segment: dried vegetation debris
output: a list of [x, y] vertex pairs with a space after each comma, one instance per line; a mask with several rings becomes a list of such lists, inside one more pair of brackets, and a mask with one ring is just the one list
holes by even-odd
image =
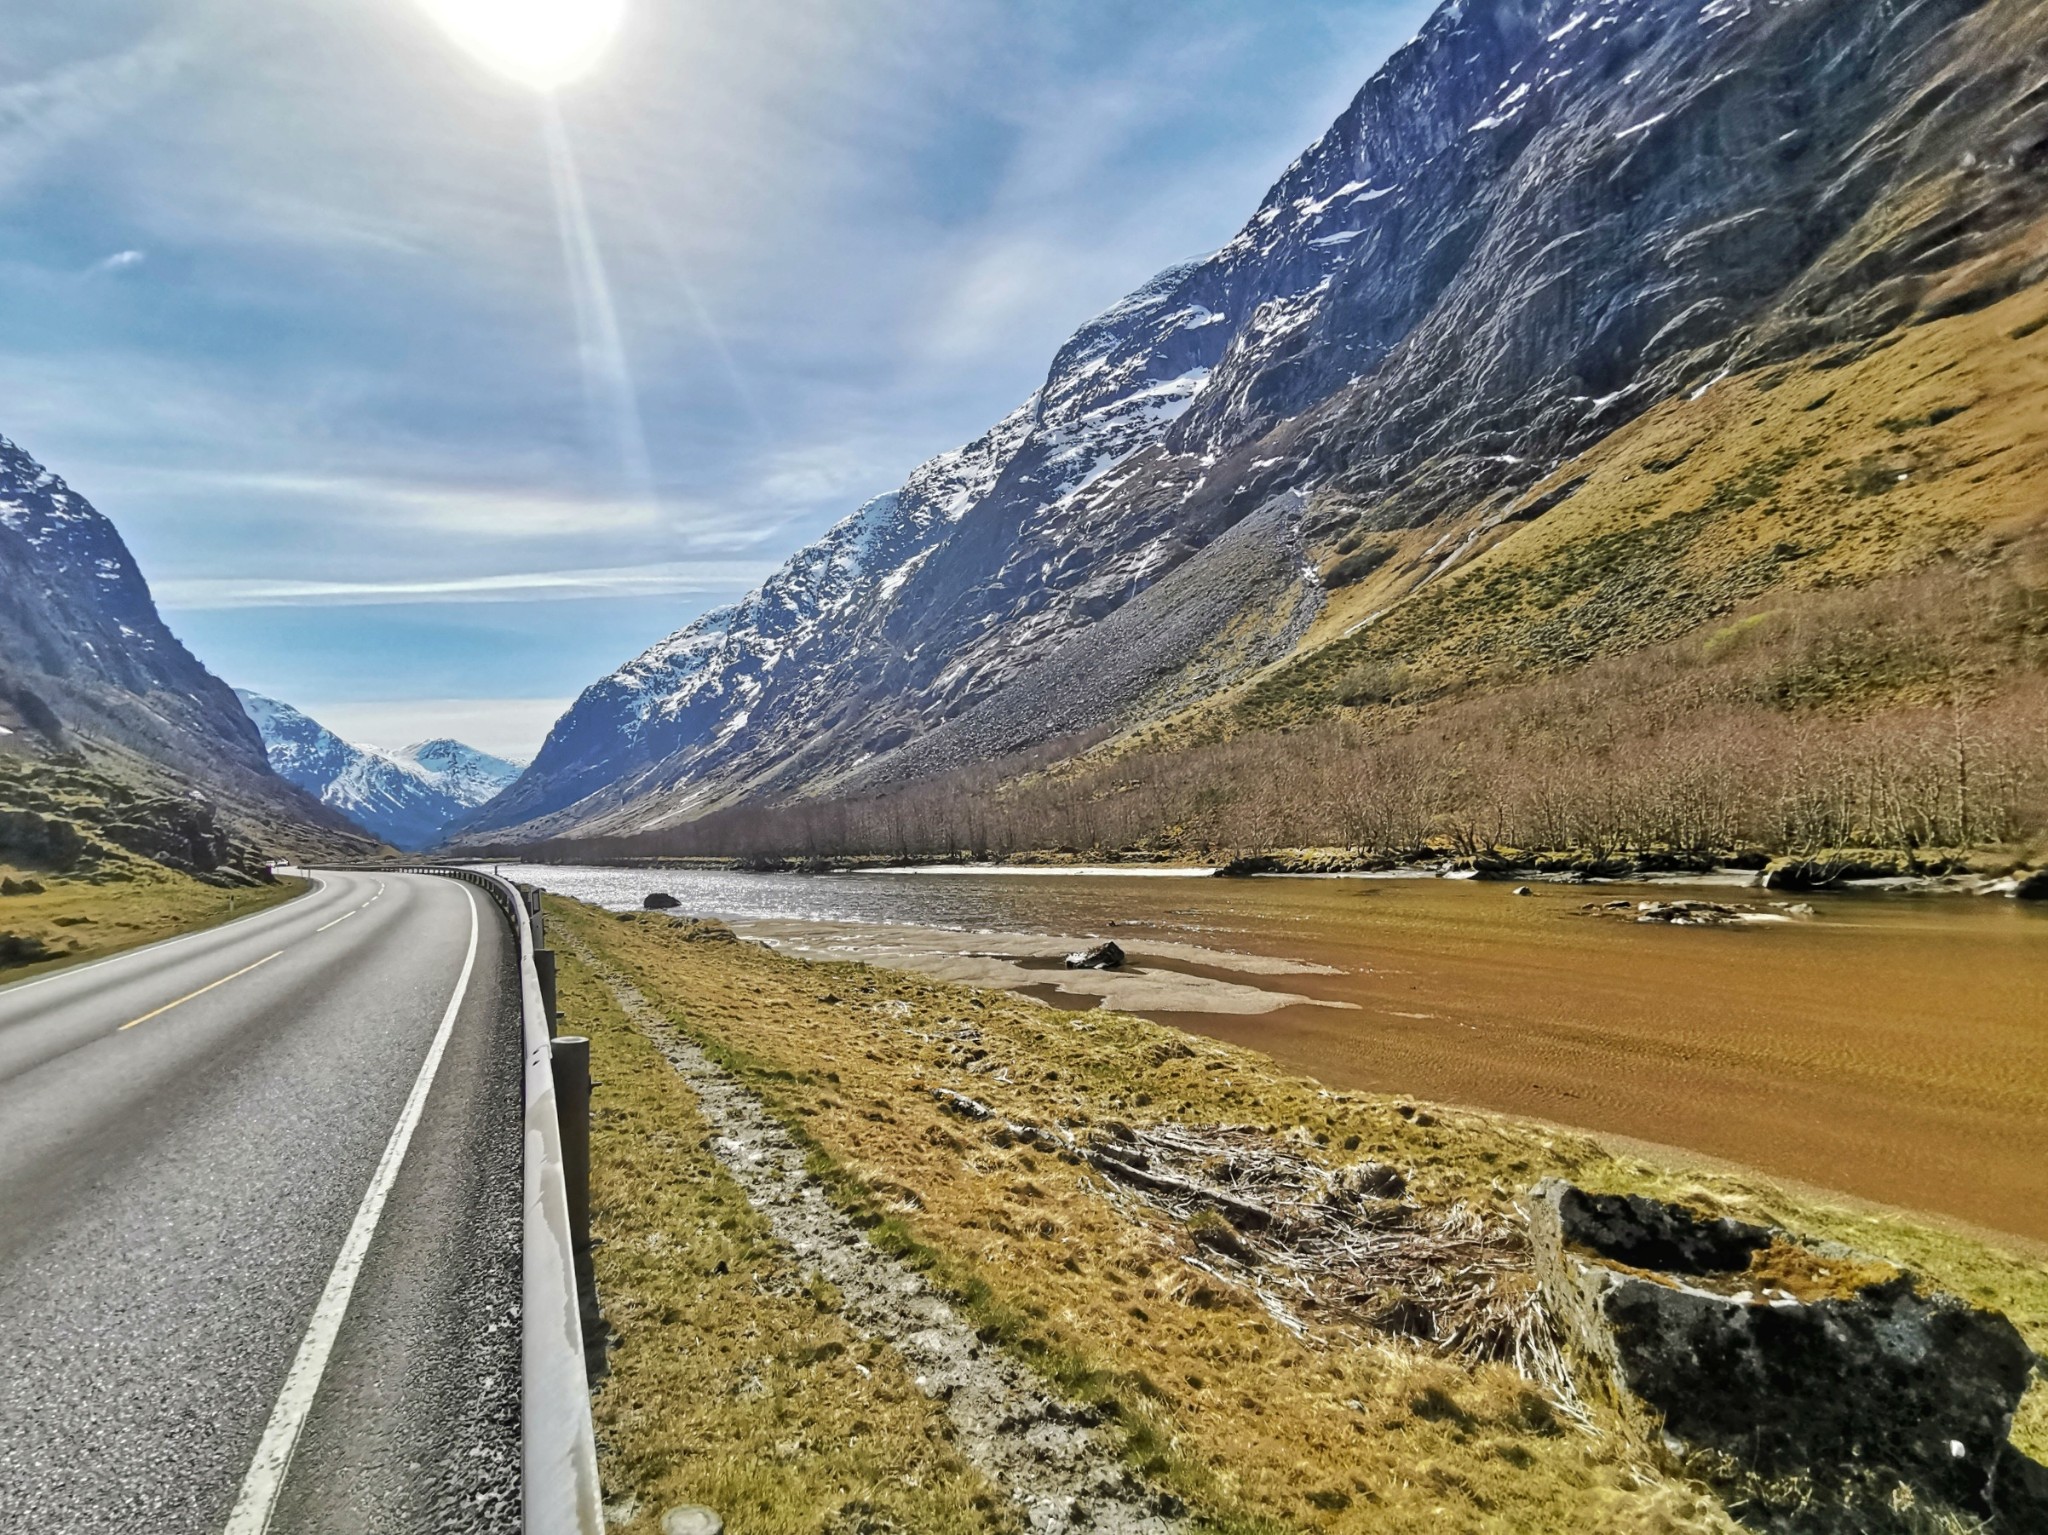
[[1022, 1144], [1084, 1163], [1106, 1176], [1106, 1195], [1134, 1215], [1133, 1204], [1169, 1215], [1192, 1249], [1181, 1260], [1193, 1269], [1251, 1292], [1273, 1319], [1304, 1340], [1356, 1328], [1420, 1343], [1465, 1362], [1509, 1364], [1578, 1420], [1586, 1422], [1554, 1324], [1537, 1292], [1525, 1224], [1467, 1202], [1425, 1203], [1411, 1195], [1406, 1174], [1380, 1161], [1331, 1168], [1259, 1126], [1162, 1124], [1039, 1125], [999, 1119], [993, 1106], [963, 1093], [936, 1087], [931, 1095], [946, 1112], [979, 1124], [994, 1122], [997, 1145]]
[[1677, 899], [1666, 901], [1618, 900], [1585, 904], [1579, 908], [1580, 914], [1599, 918], [1677, 926], [1737, 926], [1810, 920], [1817, 914], [1814, 907], [1807, 903], [1773, 902], [1765, 906], [1740, 902], [1719, 902], [1694, 899]]
[[1520, 1222], [1461, 1200], [1427, 1204], [1410, 1195], [1405, 1174], [1377, 1161], [1330, 1168], [1256, 1126], [1114, 1125], [1089, 1130], [1075, 1151], [1111, 1180], [1115, 1195], [1171, 1214], [1201, 1252], [1185, 1261], [1221, 1279], [1249, 1287], [1272, 1317], [1300, 1337], [1355, 1327], [1423, 1343], [1461, 1361], [1509, 1363], [1568, 1409], [1577, 1409], [1569, 1372], [1533, 1282], [1529, 1244]]

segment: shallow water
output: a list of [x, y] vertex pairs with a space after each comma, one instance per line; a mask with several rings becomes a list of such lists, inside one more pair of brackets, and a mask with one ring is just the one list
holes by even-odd
[[[669, 890], [690, 914], [721, 917], [794, 952], [864, 958], [1027, 991], [1063, 1007], [1111, 1004], [1256, 1048], [1325, 1083], [1496, 1109], [1684, 1149], [1864, 1197], [2048, 1241], [2048, 912], [2000, 899], [1901, 894], [1812, 896], [1813, 919], [1731, 929], [1678, 928], [1583, 916], [1588, 901], [1672, 898], [1672, 887], [1540, 886], [1527, 898], [1500, 884], [1419, 879], [1216, 879], [983, 873], [805, 876], [507, 866], [507, 873], [604, 905], [637, 907], [648, 890]], [[1067, 944], [1113, 936], [1133, 957], [1126, 980], [1046, 966]], [[1701, 894], [1765, 903], [1766, 894], [1720, 890]]]

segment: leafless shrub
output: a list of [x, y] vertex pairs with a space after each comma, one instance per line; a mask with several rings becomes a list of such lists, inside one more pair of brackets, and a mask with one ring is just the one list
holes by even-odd
[[1887, 585], [1783, 599], [1653, 650], [1603, 660], [1567, 674], [1469, 692], [1424, 705], [1387, 706], [1407, 683], [1398, 663], [1380, 664], [1357, 690], [1365, 707], [1297, 727], [1109, 757], [1085, 751], [1062, 764], [1058, 748], [869, 797], [740, 808], [646, 835], [562, 843], [559, 856], [722, 856], [791, 861], [867, 856], [914, 858], [1012, 855], [1045, 849], [1084, 854], [1168, 852], [1200, 856], [1287, 847], [1346, 847], [1395, 857], [1421, 849], [1557, 851], [1806, 852], [1830, 847], [1959, 848], [2038, 841], [2048, 825], [2048, 585], [1939, 573]]

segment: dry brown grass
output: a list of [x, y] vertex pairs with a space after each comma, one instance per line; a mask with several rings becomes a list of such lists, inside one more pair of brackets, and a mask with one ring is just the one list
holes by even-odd
[[[1903, 329], [1859, 353], [1826, 354], [1725, 379], [1699, 397], [1667, 401], [1563, 466], [1507, 507], [1476, 507], [1462, 526], [1419, 528], [1370, 581], [1337, 593], [1305, 652], [1246, 694], [1255, 712], [1283, 711], [1289, 698], [1319, 696], [1349, 666], [1366, 657], [1391, 658], [1438, 674], [1481, 678], [1499, 667], [1550, 669], [1671, 637], [1768, 591], [1862, 584], [1948, 558], [1994, 564], [2015, 539], [2040, 528], [2048, 498], [2048, 327], [2048, 291], [2038, 285], [1981, 312]], [[1492, 520], [1577, 482], [1580, 488], [1536, 521]], [[1474, 540], [1449, 574], [1430, 577], [1468, 535]]]
[[866, 1344], [842, 1318], [832, 1291], [771, 1240], [766, 1222], [715, 1161], [693, 1095], [584, 967], [564, 953], [559, 972], [563, 1007], [590, 1036], [600, 1090], [593, 1126], [593, 1211], [600, 1295], [617, 1339], [595, 1407], [613, 1529], [654, 1532], [664, 1511], [681, 1503], [711, 1506], [746, 1535], [851, 1535], [858, 1530], [977, 1535], [1010, 1531], [1015, 1521], [999, 1496], [952, 1450], [944, 1411], [921, 1394], [896, 1354]]
[[1897, 1280], [1900, 1272], [1893, 1266], [1864, 1259], [1838, 1257], [1785, 1241], [1776, 1241], [1752, 1254], [1744, 1282], [1758, 1289], [1769, 1288], [1780, 1289], [1806, 1303], [1824, 1299], [1852, 1299], [1867, 1288]]
[[1002, 854], [1059, 847], [1212, 856], [1217, 852], [1329, 846], [1407, 857], [1423, 847], [1593, 853], [1653, 849], [1701, 856], [1839, 848], [2025, 849], [2048, 840], [2048, 535], [1988, 571], [1949, 563], [1860, 587], [1772, 593], [1676, 639], [1555, 672], [1474, 682], [1458, 673], [1369, 656], [1336, 677], [1329, 702], [1347, 706], [1283, 730], [1246, 731], [1201, 741], [1156, 738], [1086, 753], [1050, 772], [996, 763], [865, 800], [748, 807], [634, 838], [561, 845], [564, 856], [712, 852], [764, 857]]
[[0, 984], [31, 977], [227, 921], [290, 900], [310, 888], [305, 880], [287, 878], [262, 888], [226, 890], [153, 866], [123, 883], [100, 885], [29, 872], [19, 877], [40, 880], [46, 887], [42, 894], [0, 896], [0, 934], [18, 934], [41, 940], [57, 957], [28, 965], [0, 965]]
[[[1135, 1462], [1210, 1517], [1241, 1529], [1548, 1531], [1727, 1529], [1710, 1498], [1651, 1473], [1604, 1418], [1596, 1435], [1569, 1428], [1530, 1384], [1504, 1365], [1467, 1364], [1341, 1318], [1295, 1335], [1243, 1288], [1187, 1262], [1213, 1250], [1171, 1212], [1109, 1195], [1105, 1181], [1081, 1160], [1033, 1148], [1003, 1124], [1250, 1125], [1331, 1168], [1373, 1159], [1407, 1169], [1416, 1203], [1437, 1210], [1461, 1200], [1488, 1217], [1510, 1219], [1516, 1197], [1541, 1175], [1564, 1174], [1594, 1188], [1641, 1189], [1846, 1241], [2010, 1313], [2038, 1346], [2048, 1342], [2048, 1267], [1924, 1225], [1797, 1201], [1756, 1180], [1682, 1173], [1612, 1156], [1586, 1138], [1489, 1116], [1327, 1092], [1253, 1054], [1117, 1014], [1063, 1015], [1025, 1001], [852, 965], [807, 965], [746, 944], [685, 944], [664, 918], [622, 919], [552, 900], [549, 908], [809, 1139], [824, 1170], [880, 1243], [931, 1271], [978, 1320], [1068, 1393], [1095, 1403], [1125, 1430]], [[934, 1094], [967, 1093], [995, 1110], [985, 1123], [950, 1114]], [[2038, 1392], [2022, 1440], [2039, 1454], [2048, 1436]]]

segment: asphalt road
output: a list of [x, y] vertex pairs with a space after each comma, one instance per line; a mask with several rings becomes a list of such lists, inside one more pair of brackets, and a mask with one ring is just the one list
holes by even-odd
[[0, 990], [0, 1529], [45, 1532], [326, 1532], [517, 1531], [521, 1058], [512, 935], [496, 907], [469, 885], [430, 877], [322, 874], [317, 892], [231, 925]]

